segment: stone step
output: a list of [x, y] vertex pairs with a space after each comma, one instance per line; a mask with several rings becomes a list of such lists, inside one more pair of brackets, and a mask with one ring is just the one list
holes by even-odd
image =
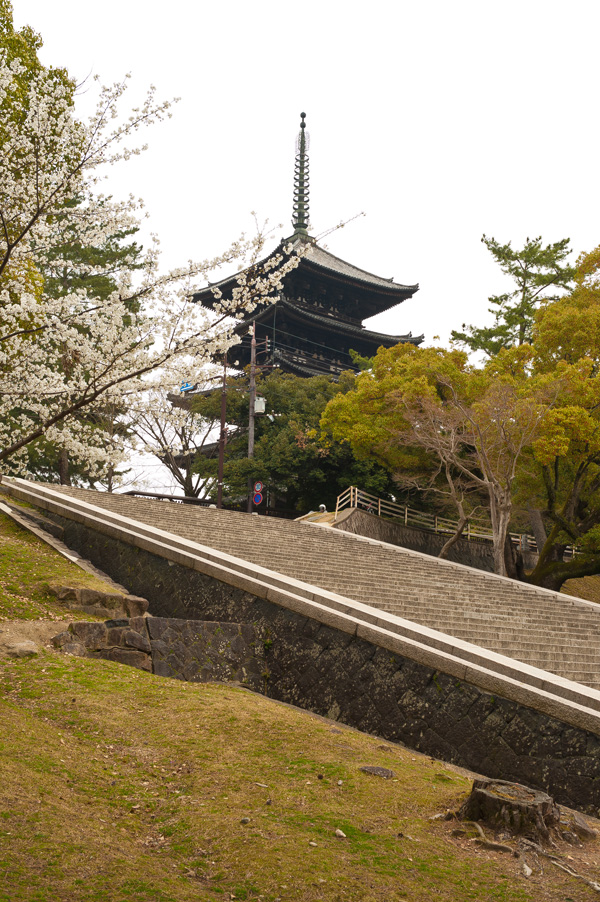
[[528, 622], [526, 618], [515, 619], [511, 621], [496, 621], [493, 617], [487, 618], [470, 618], [465, 616], [429, 610], [407, 609], [396, 605], [369, 603], [369, 606], [386, 612], [407, 620], [428, 625], [444, 623], [455, 628], [465, 629], [474, 632], [488, 632], [491, 628], [500, 635], [512, 636], [521, 635], [525, 629], [534, 635], [567, 642], [571, 639], [598, 644], [598, 630], [591, 631], [585, 628], [572, 627], [567, 631], [563, 622], [547, 620], [543, 628], [534, 623]]
[[475, 617], [465, 612], [440, 609], [431, 607], [415, 607], [400, 605], [375, 599], [368, 600], [362, 599], [356, 599], [371, 606], [408, 619], [418, 618], [420, 620], [442, 619], [474, 629], [479, 627], [484, 628], [492, 624], [502, 630], [513, 627], [520, 631], [525, 627], [532, 629], [536, 632], [555, 635], [558, 631], [561, 636], [578, 635], [590, 640], [598, 640], [599, 630], [597, 624], [592, 627], [572, 625], [567, 629], [564, 620], [560, 618], [546, 618], [543, 627], [535, 620], [522, 616], [511, 618], [496, 618], [492, 615], [482, 615]]
[[479, 646], [565, 676], [577, 674], [580, 682], [600, 686], [600, 605], [597, 611], [566, 596], [544, 591], [402, 549], [379, 544], [337, 530], [243, 514], [98, 493], [61, 486], [60, 491], [151, 526], [281, 574], [284, 586], [286, 576], [355, 600]]

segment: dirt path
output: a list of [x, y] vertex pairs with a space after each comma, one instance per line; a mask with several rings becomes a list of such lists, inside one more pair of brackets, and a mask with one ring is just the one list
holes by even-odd
[[39, 648], [53, 650], [51, 638], [61, 632], [72, 619], [68, 618], [64, 620], [24, 620], [0, 621], [0, 658], [6, 658], [10, 647], [14, 644], [32, 640]]

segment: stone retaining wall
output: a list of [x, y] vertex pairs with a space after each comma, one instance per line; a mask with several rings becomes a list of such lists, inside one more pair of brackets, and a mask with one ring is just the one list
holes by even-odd
[[[386, 520], [358, 509], [352, 509], [341, 512], [336, 523], [332, 524], [333, 528], [385, 542], [436, 557], [449, 537], [426, 530], [405, 526], [401, 523]], [[448, 560], [489, 572], [494, 572], [493, 551], [491, 542], [459, 539], [448, 553]], [[524, 565], [526, 569], [533, 569], [538, 555], [527, 551], [524, 555]]]
[[247, 624], [139, 616], [100, 622], [77, 621], [70, 624], [68, 629], [53, 638], [54, 645], [64, 652], [87, 657], [102, 658], [131, 666], [163, 676], [194, 682], [220, 681], [225, 682], [237, 682], [255, 691], [262, 691], [264, 686], [263, 645], [256, 643], [254, 626]]
[[150, 613], [159, 616], [254, 624], [256, 643], [264, 649], [263, 679], [267, 694], [439, 758], [472, 769], [490, 777], [518, 781], [549, 792], [558, 802], [597, 815], [600, 811], [600, 736], [513, 701], [493, 695], [468, 683], [282, 607], [237, 588], [59, 516], [66, 542], [116, 579], [150, 600]]

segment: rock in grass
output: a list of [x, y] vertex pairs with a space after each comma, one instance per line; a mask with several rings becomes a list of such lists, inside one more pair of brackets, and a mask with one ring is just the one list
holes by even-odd
[[363, 772], [369, 774], [380, 777], [386, 779], [391, 779], [395, 777], [395, 773], [393, 771], [383, 767], [375, 766], [362, 766], [358, 769]]
[[335, 831], [335, 836], [338, 838], [346, 838], [346, 834], [341, 830], [338, 827]]
[[593, 840], [597, 837], [597, 833], [587, 821], [583, 815], [578, 812], [565, 809], [561, 809], [560, 818], [559, 830], [561, 837], [572, 844], [576, 845], [581, 841], [588, 841]]
[[83, 644], [87, 648], [93, 650], [104, 647], [106, 643], [107, 631], [107, 627], [105, 623], [97, 622], [78, 621], [70, 624], [69, 629], [72, 635], [72, 641], [77, 641]]
[[244, 825], [250, 823], [250, 819], [249, 817], [245, 817], [241, 819], [240, 823]]
[[24, 640], [19, 642], [8, 644], [6, 647], [6, 653], [9, 657], [16, 658], [24, 658], [36, 656], [39, 650], [36, 644], [30, 640]]
[[71, 641], [61, 646], [62, 653], [69, 655], [83, 657], [88, 657], [88, 652], [85, 646], [81, 642], [77, 641]]
[[126, 609], [129, 617], [134, 617], [143, 616], [148, 611], [149, 603], [147, 599], [131, 595], [127, 595], [124, 600]]
[[48, 591], [60, 600], [77, 600], [76, 590], [74, 587], [70, 587], [59, 585], [53, 585], [51, 584], [47, 586]]
[[61, 648], [68, 643], [73, 641], [73, 637], [71, 633], [67, 630], [66, 630], [52, 637], [51, 641], [55, 648]]

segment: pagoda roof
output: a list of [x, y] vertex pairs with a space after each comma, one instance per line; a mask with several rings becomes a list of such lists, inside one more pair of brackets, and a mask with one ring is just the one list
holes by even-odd
[[[414, 336], [410, 333], [402, 335], [391, 335], [369, 330], [360, 325], [356, 325], [332, 316], [322, 315], [297, 304], [281, 295], [278, 304], [288, 310], [297, 319], [311, 322], [328, 330], [336, 332], [355, 336], [363, 341], [388, 347], [401, 343], [411, 343], [417, 345], [424, 341], [424, 335]], [[235, 331], [245, 330], [250, 322], [262, 322], [269, 319], [273, 309], [269, 305], [256, 312], [237, 326]]]
[[[403, 299], [410, 296], [417, 291], [419, 287], [418, 283], [413, 285], [406, 285], [399, 283], [395, 283], [393, 278], [381, 277], [360, 268], [334, 255], [314, 242], [308, 255], [302, 258], [301, 262], [317, 269], [325, 270], [337, 276], [341, 276], [346, 280], [362, 283], [370, 288], [384, 289], [394, 294], [401, 294]], [[292, 246], [297, 246], [300, 240], [296, 237], [289, 240]]]
[[[288, 278], [292, 277], [298, 272], [320, 276], [331, 282], [350, 285], [359, 291], [370, 310], [365, 311], [364, 318], [384, 311], [410, 297], [419, 289], [418, 284], [408, 285], [394, 282], [393, 278], [386, 278], [375, 275], [343, 260], [318, 245], [315, 240], [294, 234], [290, 239], [283, 240], [275, 250], [256, 265], [260, 268], [272, 257], [283, 252], [283, 248], [290, 245], [294, 248], [309, 243], [310, 251], [301, 257], [297, 269], [292, 272]], [[212, 307], [215, 301], [211, 289], [218, 288], [223, 294], [236, 287], [238, 278], [246, 269], [213, 283], [193, 295], [193, 300]]]

